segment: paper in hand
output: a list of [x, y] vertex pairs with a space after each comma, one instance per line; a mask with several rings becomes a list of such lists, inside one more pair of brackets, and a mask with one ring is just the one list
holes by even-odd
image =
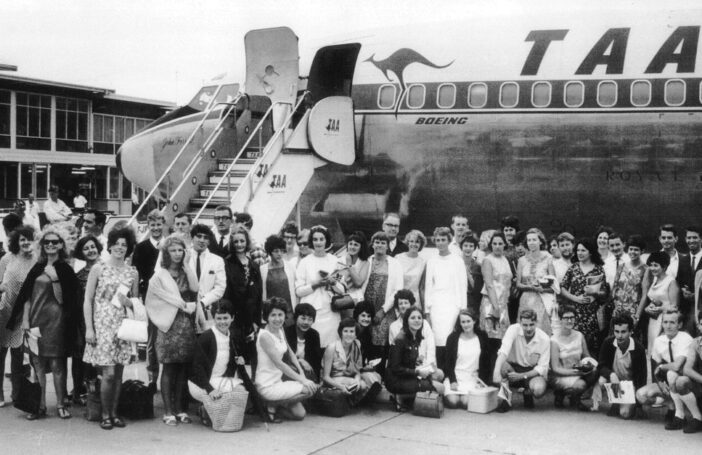
[[612, 383], [605, 383], [605, 388], [607, 392], [609, 402], [613, 404], [633, 404], [636, 402], [635, 397], [635, 393], [632, 381], [620, 381], [618, 389], [614, 387]]
[[122, 308], [121, 299], [120, 300], [120, 295], [126, 296], [130, 290], [130, 288], [124, 284], [120, 284], [115, 292], [112, 299], [111, 300], [111, 304], [116, 307], [118, 308]]

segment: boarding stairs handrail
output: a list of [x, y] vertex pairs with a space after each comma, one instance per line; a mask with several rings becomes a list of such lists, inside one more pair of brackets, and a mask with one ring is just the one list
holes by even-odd
[[219, 137], [224, 129], [223, 125], [232, 111], [237, 106], [238, 102], [244, 95], [239, 94], [232, 102], [218, 102], [213, 108], [220, 105], [227, 105], [228, 109], [222, 114], [220, 120], [198, 151], [193, 157], [183, 173], [181, 181], [169, 196], [169, 201], [173, 200], [173, 199], [188, 182], [189, 177], [190, 177], [204, 157], [209, 149]]
[[202, 127], [205, 121], [209, 118], [210, 114], [214, 111], [218, 104], [213, 104], [213, 100], [215, 100], [224, 85], [219, 85], [212, 97], [205, 110], [205, 114], [202, 118], [196, 125], [192, 132], [189, 136], [169, 165], [159, 178], [149, 193], [145, 198], [129, 220], [127, 225], [131, 225], [136, 220], [138, 216], [156, 192], [164, 180], [186, 149], [188, 145], [192, 142], [196, 134]]
[[[283, 105], [292, 106], [292, 103], [282, 102], [276, 102], [270, 106], [264, 115], [251, 133], [248, 140], [246, 141], [215, 186], [193, 219], [193, 224], [196, 223], [226, 178], [229, 183], [229, 175], [232, 171], [237, 161], [245, 151], [253, 139], [257, 132], [260, 132], [267, 117], [272, 114], [274, 107], [278, 105]], [[304, 92], [281, 126], [269, 140], [261, 155], [257, 160], [258, 163], [264, 158], [291, 121], [294, 114], [304, 100], [308, 92]], [[248, 179], [252, 181], [252, 175], [256, 168], [255, 163], [247, 173], [244, 182]], [[230, 194], [229, 201], [232, 199]], [[251, 187], [253, 191], [253, 182]]]

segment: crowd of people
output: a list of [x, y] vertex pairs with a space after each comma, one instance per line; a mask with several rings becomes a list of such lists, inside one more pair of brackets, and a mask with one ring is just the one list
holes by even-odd
[[[135, 346], [117, 335], [124, 318], [144, 307], [149, 323], [146, 356], [150, 389], [162, 392], [165, 425], [190, 424], [189, 400], [219, 399], [224, 391], [247, 390], [261, 402], [268, 422], [302, 418], [318, 397], [341, 396], [351, 407], [371, 402], [385, 386], [398, 413], [410, 409], [418, 392], [436, 392], [450, 408], [467, 407], [473, 394], [491, 386], [499, 389], [498, 413], [511, 410], [513, 392], [523, 393], [523, 407], [530, 408], [552, 388], [555, 407], [597, 412], [606, 392], [631, 399], [610, 405], [607, 414], [627, 419], [644, 416], [643, 405], [666, 406], [665, 430], [702, 431], [699, 402], [702, 396], [702, 323], [699, 302], [702, 279], [702, 228], [693, 225], [679, 232], [672, 224], [661, 225], [657, 245], [646, 245], [641, 235], [625, 237], [603, 226], [593, 236], [577, 239], [566, 231], [547, 239], [539, 228], [521, 229], [517, 217], [503, 217], [500, 228], [474, 235], [466, 215], [454, 215], [449, 227], [437, 227], [431, 235], [432, 252], [424, 233], [411, 229], [401, 239], [399, 214], [385, 214], [380, 230], [368, 238], [363, 232], [351, 232], [342, 248], [335, 251], [329, 230], [320, 225], [301, 230], [293, 221], [261, 243], [251, 237], [252, 217], [221, 205], [214, 210], [214, 227], [192, 223], [188, 214], [177, 214], [170, 230], [158, 209], [147, 215], [148, 237], [137, 244], [133, 229], [120, 223], [104, 236], [105, 214], [86, 208], [81, 229], [66, 220], [52, 222], [39, 231], [12, 213], [3, 219], [10, 250], [0, 261], [0, 379], [9, 350], [13, 401], [28, 347], [33, 371], [45, 395], [47, 374], [52, 372], [59, 418], [71, 418], [70, 404], [84, 404], [87, 379], [100, 376], [101, 429], [126, 426], [118, 410], [124, 366], [135, 360]], [[44, 395], [38, 412], [27, 415], [28, 421], [46, 417], [47, 407]], [[689, 254], [677, 252], [678, 235], [683, 233]], [[73, 389], [69, 395], [67, 384], [68, 358], [71, 362]], [[196, 412], [204, 424], [210, 419], [202, 407]], [[6, 403], [0, 386], [0, 407]]]

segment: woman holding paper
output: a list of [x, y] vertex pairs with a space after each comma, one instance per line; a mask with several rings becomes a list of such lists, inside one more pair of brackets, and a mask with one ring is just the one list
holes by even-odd
[[130, 343], [119, 339], [117, 333], [126, 313], [125, 308], [132, 308], [133, 304], [127, 296], [138, 296], [138, 274], [135, 267], [126, 264], [125, 259], [133, 252], [136, 242], [132, 229], [122, 228], [109, 231], [107, 242], [109, 257], [106, 261], [94, 264], [88, 275], [83, 306], [86, 343], [83, 362], [98, 366], [102, 372], [101, 387], [102, 419], [99, 427], [103, 429], [121, 428], [125, 426], [124, 422], [117, 414], [117, 409], [124, 366], [130, 362], [132, 353]]
[[558, 284], [555, 279], [555, 272], [552, 256], [546, 251], [546, 240], [542, 231], [536, 228], [530, 228], [526, 234], [526, 243], [528, 251], [523, 257], [519, 258], [517, 265], [517, 288], [522, 291], [519, 301], [519, 312], [525, 309], [530, 309], [535, 311], [537, 315], [537, 326], [550, 336], [552, 333], [551, 318], [556, 315], [556, 303], [554, 287], [558, 289]]
[[661, 321], [663, 311], [670, 309], [677, 310], [679, 303], [680, 289], [674, 277], [666, 273], [666, 271], [670, 263], [670, 257], [666, 252], [660, 251], [649, 254], [646, 264], [649, 268], [650, 273], [652, 277], [652, 282], [645, 297], [640, 304], [637, 314], [640, 315], [645, 312], [649, 319], [647, 337], [648, 352], [652, 353], [653, 341], [661, 334]]
[[599, 352], [600, 342], [600, 333], [597, 315], [598, 307], [606, 302], [609, 291], [609, 287], [605, 280], [603, 263], [595, 243], [589, 239], [581, 239], [576, 245], [577, 262], [568, 269], [561, 284], [561, 295], [573, 304], [576, 318], [574, 328], [585, 336], [587, 346], [590, 352]]
[[195, 347], [195, 337], [194, 314], [196, 307], [196, 297], [198, 289], [198, 279], [195, 273], [188, 265], [190, 261], [187, 257], [185, 243], [180, 237], [171, 235], [167, 238], [161, 247], [162, 255], [161, 267], [156, 271], [150, 280], [145, 303], [149, 318], [158, 329], [155, 345], [158, 361], [163, 364], [163, 372], [161, 378], [161, 390], [165, 411], [163, 421], [166, 425], [174, 426], [178, 423], [192, 423], [191, 419], [182, 407], [184, 390], [187, 378], [186, 373], [187, 366], [192, 360]]
[[[7, 327], [13, 329], [21, 323], [22, 328], [30, 339], [32, 353], [31, 358], [42, 392], [39, 411], [26, 417], [30, 421], [46, 416], [46, 373], [52, 372], [57, 398], [57, 413], [61, 419], [71, 418], [71, 414], [64, 406], [66, 376], [65, 357], [76, 337], [80, 307], [78, 300], [79, 283], [71, 267], [64, 261], [67, 257], [66, 244], [61, 232], [53, 227], [47, 227], [40, 239], [40, 255], [37, 263], [30, 270], [20, 290]], [[46, 371], [47, 365], [51, 371]]]

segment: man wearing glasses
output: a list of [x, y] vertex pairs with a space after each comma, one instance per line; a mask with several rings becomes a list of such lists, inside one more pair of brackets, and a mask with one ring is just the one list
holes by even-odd
[[230, 236], [232, 221], [232, 212], [230, 207], [222, 205], [215, 208], [214, 214], [214, 218], [215, 231], [214, 235], [215, 239], [215, 244], [210, 246], [210, 251], [215, 254], [223, 258], [228, 254]]
[[385, 213], [382, 228], [389, 238], [390, 240], [388, 247], [388, 255], [393, 257], [401, 253], [409, 251], [407, 245], [397, 239], [400, 228], [400, 216], [396, 213]]

